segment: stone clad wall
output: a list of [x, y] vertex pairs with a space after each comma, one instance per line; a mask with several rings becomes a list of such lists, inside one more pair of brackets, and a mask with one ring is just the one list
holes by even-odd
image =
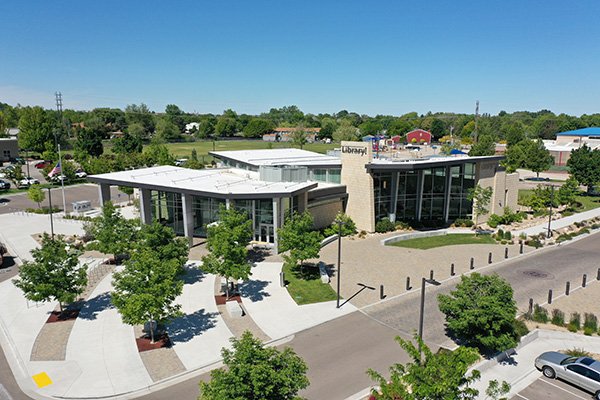
[[360, 142], [349, 142], [343, 141], [341, 144], [341, 158], [342, 162], [341, 183], [346, 186], [346, 190], [348, 194], [348, 202], [346, 208], [346, 213], [355, 221], [358, 231], [363, 230], [371, 232], [375, 231], [374, 208], [374, 197], [373, 178], [366, 170], [366, 166], [372, 159], [372, 147], [370, 143]]
[[518, 173], [507, 174], [505, 170], [498, 165], [498, 162], [483, 162], [477, 165], [476, 178], [476, 183], [484, 188], [489, 187], [493, 187], [493, 194], [488, 208], [490, 211], [489, 213], [478, 217], [478, 223], [482, 223], [486, 222], [491, 214], [503, 215], [504, 211], [504, 207], [508, 206], [514, 211], [518, 209], [518, 182], [519, 178]]
[[311, 207], [309, 204], [308, 210], [312, 216], [314, 221], [313, 225], [315, 229], [321, 229], [325, 227], [330, 226], [334, 220], [336, 215], [343, 210], [343, 203], [341, 199], [337, 201], [333, 201], [322, 204], [318, 204]]

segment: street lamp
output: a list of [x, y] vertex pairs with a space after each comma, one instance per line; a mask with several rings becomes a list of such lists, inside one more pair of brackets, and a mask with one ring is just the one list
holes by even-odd
[[418, 335], [419, 339], [418, 348], [421, 355], [421, 342], [423, 339], [423, 330], [424, 314], [425, 292], [425, 287], [427, 283], [437, 286], [441, 285], [441, 283], [433, 278], [427, 279], [424, 277], [422, 279], [421, 292], [420, 309], [419, 328]]
[[337, 222], [338, 226], [338, 251], [337, 274], [337, 299], [336, 308], [340, 308], [340, 290], [341, 268], [341, 252], [342, 230], [342, 226], [344, 222], [340, 219], [334, 222]]
[[54, 239], [53, 217], [52, 203], [51, 196], [51, 188], [47, 188], [48, 190], [49, 208], [50, 221], [51, 231], [51, 238]]
[[555, 187], [554, 185], [550, 185], [551, 189], [551, 193], [549, 205], [549, 216], [547, 232], [547, 238], [551, 238], [552, 236], [551, 223], [552, 219], [552, 215], [554, 198], [554, 193]]

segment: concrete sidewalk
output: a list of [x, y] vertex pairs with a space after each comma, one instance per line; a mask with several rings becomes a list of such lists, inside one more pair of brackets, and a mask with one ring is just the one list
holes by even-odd
[[[560, 229], [566, 227], [575, 223], [595, 218], [600, 216], [600, 207], [585, 212], [579, 213], [574, 214], [570, 216], [558, 219], [552, 220], [551, 227], [552, 230]], [[513, 235], [517, 236], [523, 233], [529, 236], [536, 235], [547, 232], [548, 224], [547, 226], [547, 222], [534, 226], [518, 231], [514, 231]]]
[[533, 383], [542, 374], [534, 367], [534, 360], [542, 353], [548, 351], [563, 351], [578, 347], [590, 352], [600, 353], [600, 337], [591, 337], [573, 333], [543, 330], [534, 330], [522, 339], [521, 345], [516, 349], [516, 353], [504, 361], [488, 360], [481, 362], [472, 368], [481, 371], [481, 379], [472, 386], [480, 391], [479, 399], [485, 399], [485, 391], [490, 380], [506, 381], [511, 385], [511, 390], [507, 398], [511, 397]]

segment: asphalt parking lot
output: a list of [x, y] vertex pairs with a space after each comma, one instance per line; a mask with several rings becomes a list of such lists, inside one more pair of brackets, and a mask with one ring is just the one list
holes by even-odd
[[511, 400], [587, 400], [592, 399], [592, 394], [584, 391], [563, 381], [556, 379], [548, 379], [540, 374], [540, 377], [533, 383], [516, 395], [511, 398]]

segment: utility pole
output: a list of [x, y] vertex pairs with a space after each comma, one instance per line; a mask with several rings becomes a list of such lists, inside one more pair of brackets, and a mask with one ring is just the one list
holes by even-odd
[[554, 197], [554, 193], [555, 187], [554, 185], [550, 185], [551, 189], [551, 194], [549, 208], [549, 215], [547, 233], [547, 238], [551, 238], [552, 236], [551, 224], [552, 220], [553, 205]]
[[477, 143], [478, 135], [478, 129], [479, 109], [479, 100], [476, 100], [476, 104], [475, 117], [474, 121], [475, 125], [473, 133], [473, 142], [476, 143]]

